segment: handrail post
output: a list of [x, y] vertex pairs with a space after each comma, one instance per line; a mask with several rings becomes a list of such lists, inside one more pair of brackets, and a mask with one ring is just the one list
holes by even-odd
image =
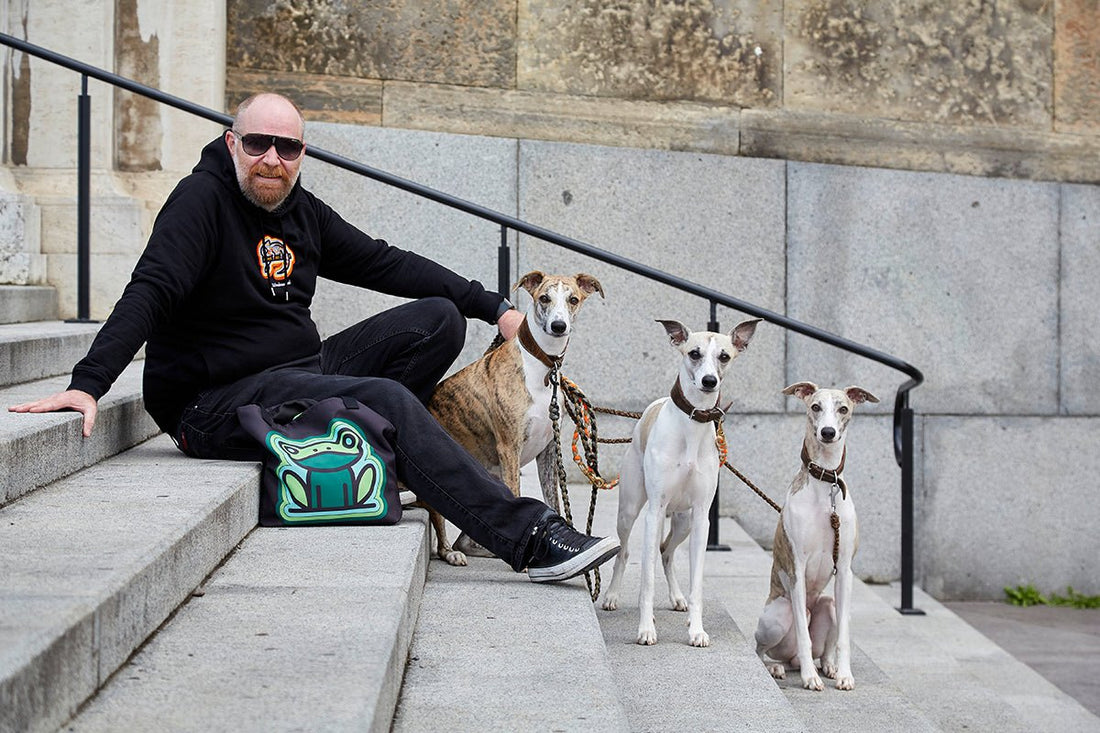
[[508, 230], [506, 224], [501, 224], [501, 238], [500, 245], [498, 249], [498, 292], [506, 297], [509, 291], [511, 278], [510, 273], [510, 251], [508, 243]]
[[913, 607], [914, 564], [914, 487], [913, 474], [914, 460], [913, 421], [914, 417], [912, 408], [908, 405], [908, 393], [906, 392], [900, 411], [902, 453], [901, 458], [902, 479], [901, 498], [901, 605], [897, 610], [904, 615], [924, 615], [924, 612]]
[[81, 78], [81, 92], [78, 96], [78, 110], [77, 211], [77, 317], [72, 322], [92, 322], [90, 318], [90, 131], [90, 97], [87, 90], [88, 78], [85, 73]]
[[[720, 477], [720, 465], [718, 481], [708, 514], [709, 525], [707, 551], [730, 551], [731, 547], [720, 542], [718, 523], [719, 525]], [[710, 303], [710, 313], [707, 330], [714, 332], [719, 331], [719, 324], [717, 320], [716, 303], [713, 299]]]

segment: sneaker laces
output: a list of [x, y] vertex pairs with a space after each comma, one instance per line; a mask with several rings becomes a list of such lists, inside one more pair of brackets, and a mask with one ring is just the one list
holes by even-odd
[[560, 516], [554, 516], [549, 519], [544, 526], [536, 527], [534, 531], [534, 543], [529, 562], [533, 562], [545, 558], [555, 546], [572, 553], [580, 552], [584, 543], [576, 544], [577, 539], [583, 537]]

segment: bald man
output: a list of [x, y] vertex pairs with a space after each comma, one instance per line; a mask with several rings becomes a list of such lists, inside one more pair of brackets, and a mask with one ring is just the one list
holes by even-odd
[[[366, 404], [395, 426], [395, 469], [404, 485], [517, 571], [538, 582], [559, 581], [585, 572], [618, 553], [618, 540], [581, 535], [537, 498], [516, 497], [456, 444], [423, 406], [462, 348], [468, 317], [496, 324], [505, 338], [513, 338], [523, 318], [504, 298], [430, 260], [362, 233], [301, 185], [299, 174], [305, 148], [303, 115], [291, 99], [263, 92], [240, 103], [232, 127], [205, 147], [194, 170], [178, 184], [165, 203], [127, 287], [84, 358], [74, 368], [68, 390], [8, 409], [14, 412], [79, 411], [85, 438], [94, 429], [97, 403], [145, 343], [143, 396], [146, 410], [186, 456], [260, 461], [264, 448], [240, 427], [236, 408], [253, 403], [270, 410], [287, 401], [350, 397]], [[318, 276], [410, 300], [322, 341], [309, 312]]]

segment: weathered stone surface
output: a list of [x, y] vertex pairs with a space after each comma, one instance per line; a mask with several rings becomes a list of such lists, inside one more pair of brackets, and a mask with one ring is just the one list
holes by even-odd
[[372, 125], [380, 125], [382, 121], [382, 82], [375, 80], [364, 80], [345, 77], [279, 72], [253, 71], [231, 67], [227, 71], [225, 108], [233, 115], [238, 104], [252, 94], [262, 91], [276, 92], [288, 96], [305, 111], [309, 121]]
[[[547, 227], [618, 256], [772, 311], [784, 310], [784, 265], [785, 163], [700, 154], [523, 141], [520, 147], [519, 166], [520, 218]], [[667, 395], [675, 378], [678, 356], [656, 319], [677, 319], [693, 330], [706, 329], [710, 312], [708, 300], [523, 235], [519, 247], [519, 273], [537, 269], [549, 272], [589, 272], [602, 282], [607, 299], [591, 298], [584, 305], [563, 369], [596, 404], [637, 411], [656, 398]], [[781, 328], [763, 322], [758, 328], [749, 349], [730, 367], [723, 391], [736, 412], [781, 409], [785, 336]], [[723, 307], [716, 311], [720, 329], [727, 332], [748, 316]], [[525, 308], [530, 299], [522, 293], [516, 302]]]
[[[160, 116], [162, 105], [150, 98], [120, 89], [114, 88], [115, 122], [117, 137], [116, 164], [119, 170], [128, 171], [161, 170], [160, 151], [162, 129]], [[154, 33], [144, 38], [140, 27], [136, 0], [119, 0], [115, 17], [115, 41], [116, 73], [156, 89], [162, 87], [159, 70], [160, 52], [159, 37]]]
[[742, 110], [740, 127], [740, 155], [871, 167], [954, 173], [978, 176], [1083, 182], [1100, 181], [1100, 137], [1064, 135], [1005, 128], [901, 121], [838, 113], [803, 112], [787, 110]]
[[541, 0], [520, 1], [517, 87], [526, 90], [657, 100], [683, 99], [749, 106], [770, 106], [779, 102], [782, 69], [781, 4], [740, 0], [691, 0], [673, 3], [630, 2], [608, 3], [598, 0], [564, 3]]
[[[923, 413], [1025, 415], [1055, 415], [1058, 411], [1059, 230], [1058, 185], [845, 167], [790, 164], [787, 191], [787, 314], [899, 358], [923, 371], [927, 383], [916, 392], [914, 408]], [[787, 352], [787, 372], [795, 378], [864, 386], [877, 394], [892, 391], [907, 378], [895, 369], [791, 336]], [[874, 409], [891, 410], [889, 402]]]
[[1061, 214], [1060, 229], [1062, 240], [1061, 265], [1060, 404], [1062, 412], [1072, 415], [1100, 415], [1100, 392], [1095, 387], [1100, 381], [1100, 321], [1097, 317], [1096, 284], [1100, 279], [1100, 187], [1067, 185], [1061, 187]]
[[847, 0], [793, 0], [784, 4], [786, 13], [784, 105], [792, 108], [855, 112], [862, 115], [911, 120], [1049, 128], [1052, 103], [1052, 82], [1053, 4], [1036, 0], [1006, 0], [999, 2], [928, 3], [923, 0], [904, 0], [872, 4]]
[[1095, 418], [969, 417], [936, 416], [924, 418], [925, 467], [923, 496], [918, 497], [918, 572], [925, 590], [935, 597], [959, 599], [1003, 599], [1003, 587], [1031, 583], [1043, 589], [1096, 588], [1100, 579], [1094, 559], [1100, 554], [1100, 536], [1096, 531], [1096, 476], [1100, 463], [1095, 447], [1100, 439], [1100, 420]]
[[18, 285], [41, 284], [45, 281], [46, 263], [40, 251], [41, 241], [41, 213], [31, 197], [15, 194], [0, 192], [0, 283]]
[[271, 0], [240, 0], [228, 4], [228, 65], [253, 70], [268, 70], [380, 79], [402, 79], [429, 82], [504, 87], [513, 86], [514, 72], [515, 4], [504, 0], [449, 0], [433, 3], [338, 3], [322, 0], [288, 3]]
[[1054, 49], [1055, 95], [1055, 129], [1062, 131], [1095, 133], [1100, 126], [1100, 7], [1095, 0], [1059, 0], [1055, 5], [1055, 45]]
[[386, 84], [384, 97], [385, 121], [388, 126], [472, 134], [655, 149], [685, 150], [736, 155], [738, 151], [738, 109], [730, 107], [682, 102], [677, 103], [598, 98], [569, 95], [395, 82]]

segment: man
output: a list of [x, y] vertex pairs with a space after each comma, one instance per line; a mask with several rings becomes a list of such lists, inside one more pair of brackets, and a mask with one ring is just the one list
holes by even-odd
[[[232, 128], [203, 149], [199, 164], [172, 192], [157, 218], [150, 239], [118, 303], [73, 373], [68, 390], [8, 409], [19, 413], [75, 410], [82, 413], [85, 438], [93, 431], [98, 401], [146, 342], [143, 392], [147, 411], [185, 454], [201, 458], [260, 460], [263, 448], [243, 431], [235, 414], [239, 405], [258, 404], [268, 409], [290, 400], [349, 396], [369, 406], [397, 427], [394, 442], [396, 470], [405, 486], [519, 572], [526, 568], [532, 581], [558, 581], [583, 573], [618, 553], [618, 540], [580, 535], [538, 499], [515, 496], [456, 445], [423, 406], [463, 346], [467, 316], [497, 324], [505, 338], [515, 334], [523, 317], [503, 298], [425, 258], [366, 236], [299, 184], [298, 177], [304, 149], [304, 122], [299, 108], [282, 96], [265, 92], [241, 102]], [[321, 341], [309, 310], [318, 276], [413, 299]]]

